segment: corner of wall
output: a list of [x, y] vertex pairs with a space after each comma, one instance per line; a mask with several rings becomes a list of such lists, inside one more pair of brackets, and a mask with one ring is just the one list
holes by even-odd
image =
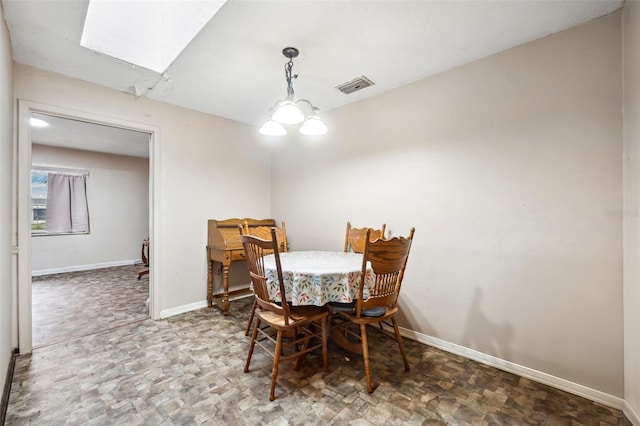
[[13, 268], [15, 256], [12, 240], [12, 207], [14, 183], [14, 170], [13, 166], [14, 148], [14, 125], [15, 107], [13, 85], [14, 64], [10, 40], [2, 9], [0, 9], [0, 349], [0, 377], [4, 377], [10, 368], [11, 350], [16, 334], [14, 317], [15, 311]]
[[623, 291], [624, 351], [624, 384], [625, 414], [635, 425], [640, 425], [640, 342], [640, 266], [638, 260], [640, 256], [640, 175], [640, 86], [640, 4], [636, 2], [625, 2], [622, 23], [623, 67], [623, 181], [624, 185], [623, 246]]

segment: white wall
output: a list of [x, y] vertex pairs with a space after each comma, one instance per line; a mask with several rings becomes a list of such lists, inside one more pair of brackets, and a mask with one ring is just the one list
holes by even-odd
[[127, 156], [121, 156], [87, 151], [32, 144], [32, 164], [75, 169], [88, 170], [90, 174], [87, 180], [87, 195], [89, 208], [90, 226], [90, 234], [71, 235], [32, 236], [32, 269], [35, 274], [58, 272], [85, 266], [130, 263], [140, 259], [141, 243], [149, 234], [149, 159]]
[[624, 9], [623, 33], [624, 38], [624, 187], [624, 331], [625, 377], [624, 393], [629, 417], [634, 417], [637, 424], [640, 424], [640, 257], [640, 105], [640, 3], [632, 1], [625, 4]]
[[207, 220], [235, 217], [270, 217], [270, 158], [268, 148], [258, 145], [254, 140], [255, 128], [238, 124], [229, 120], [126, 94], [85, 82], [22, 65], [15, 64], [15, 97], [23, 99], [154, 126], [161, 130], [154, 157], [159, 163], [160, 174], [153, 184], [160, 188], [159, 201], [159, 254], [156, 259], [161, 267], [154, 272], [161, 278], [160, 300], [160, 310], [166, 310], [206, 300], [207, 276], [206, 260]]
[[13, 90], [13, 62], [10, 41], [1, 6], [0, 9], [0, 380], [4, 383], [12, 349], [16, 345], [13, 327], [14, 323], [14, 314], [13, 309], [15, 302], [13, 285], [12, 264], [15, 258], [11, 255], [13, 242], [11, 208], [13, 201], [13, 187], [14, 177], [12, 165], [13, 155], [13, 137], [14, 113]]
[[403, 327], [488, 354], [612, 397], [623, 397], [622, 254], [621, 14], [617, 13], [597, 21], [545, 38], [324, 114], [331, 131], [321, 140], [291, 139], [274, 148], [272, 169], [273, 215], [286, 220], [290, 243], [296, 249], [341, 249], [347, 220], [355, 226], [378, 226], [384, 222], [393, 235], [406, 235], [412, 226], [417, 228], [400, 301]]

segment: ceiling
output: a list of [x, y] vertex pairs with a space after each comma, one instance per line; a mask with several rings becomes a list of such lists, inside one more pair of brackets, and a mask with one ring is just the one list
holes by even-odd
[[32, 143], [68, 148], [85, 150], [98, 152], [147, 158], [149, 157], [149, 147], [150, 135], [147, 133], [70, 119], [51, 116], [33, 112], [32, 117], [40, 119], [48, 123], [48, 127], [31, 127], [31, 139]]
[[[300, 49], [300, 56], [294, 60], [293, 72], [300, 75], [293, 83], [297, 98], [305, 98], [324, 111], [366, 98], [613, 12], [624, 4], [618, 0], [505, 0], [444, 1], [394, 0], [388, 1], [228, 0], [162, 75], [83, 48], [79, 44], [88, 1], [42, 0], [2, 0], [5, 18], [9, 29], [15, 61], [133, 94], [257, 126], [266, 118], [268, 108], [286, 95], [283, 48], [291, 45]], [[340, 92], [334, 87], [362, 75], [369, 77], [375, 85], [348, 95]]]

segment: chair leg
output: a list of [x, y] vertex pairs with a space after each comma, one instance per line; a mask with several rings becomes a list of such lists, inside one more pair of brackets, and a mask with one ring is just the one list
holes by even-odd
[[405, 367], [405, 371], [409, 371], [410, 367], [408, 362], [402, 340], [397, 323], [394, 316], [391, 319], [392, 321], [396, 337], [404, 363]]
[[362, 344], [362, 348], [364, 364], [365, 373], [367, 382], [367, 389], [369, 393], [372, 393], [374, 389], [372, 384], [370, 367], [369, 360], [368, 344], [367, 340], [366, 329], [366, 324], [360, 324], [360, 329]]
[[277, 378], [279, 364], [282, 347], [283, 331], [278, 329], [277, 334], [277, 338], [275, 350], [274, 354], [274, 358], [272, 372], [272, 380], [269, 399], [272, 402], [275, 398], [275, 389]]
[[[298, 356], [294, 358], [292, 364], [294, 371], [298, 371], [307, 354], [306, 351], [309, 346], [310, 338], [305, 332], [305, 336], [301, 344], [300, 342], [296, 343], [295, 351], [300, 352], [304, 352]], [[300, 335], [299, 327], [294, 328], [294, 339], [297, 340]], [[308, 324], [307, 327], [311, 327], [311, 324]]]
[[248, 336], [250, 331], [252, 322], [253, 322], [255, 311], [257, 307], [257, 303], [254, 296], [254, 300], [253, 305], [251, 309], [251, 313], [250, 316], [245, 332], [245, 336]]
[[246, 374], [249, 370], [250, 363], [254, 349], [257, 336], [260, 325], [260, 319], [256, 317], [256, 322], [254, 330], [252, 334], [248, 355], [245, 366], [244, 371]]
[[322, 328], [322, 345], [323, 361], [324, 371], [327, 372], [328, 370], [328, 348], [327, 350], [328, 342], [329, 315], [321, 322]]

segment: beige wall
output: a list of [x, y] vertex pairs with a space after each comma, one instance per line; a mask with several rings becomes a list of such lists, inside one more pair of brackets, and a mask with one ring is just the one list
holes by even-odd
[[623, 24], [624, 50], [624, 178], [624, 334], [625, 372], [625, 398], [628, 410], [632, 412], [636, 420], [640, 425], [640, 252], [640, 93], [640, 4], [634, 1], [625, 3]]
[[[162, 310], [204, 299], [206, 275], [204, 254], [206, 219], [250, 216], [286, 219], [292, 249], [341, 249], [347, 219], [357, 226], [386, 222], [392, 234], [406, 234], [411, 226], [418, 228], [402, 296], [403, 326], [610, 394], [624, 398], [637, 414], [640, 403], [638, 323], [640, 272], [634, 259], [640, 250], [637, 224], [638, 197], [637, 134], [637, 84], [638, 7], [628, 1], [625, 31], [625, 206], [622, 210], [621, 42], [619, 14], [499, 54], [373, 98], [323, 114], [332, 130], [320, 141], [290, 139], [274, 147], [271, 187], [267, 144], [256, 143], [251, 127], [129, 95], [17, 64], [14, 78], [16, 97], [158, 126], [161, 130], [159, 149], [161, 157]], [[0, 237], [0, 348], [9, 340], [9, 230], [10, 173], [12, 108], [11, 97], [11, 53], [4, 22], [0, 26], [0, 175]], [[623, 375], [622, 302], [622, 217], [624, 221], [626, 370]], [[256, 169], [251, 173], [237, 173], [238, 160], [243, 159]], [[8, 353], [1, 352], [0, 369], [7, 365]], [[241, 195], [252, 193], [252, 202]]]
[[15, 344], [12, 327], [14, 315], [13, 308], [15, 303], [12, 279], [12, 229], [11, 206], [13, 202], [13, 169], [12, 165], [13, 151], [13, 135], [14, 113], [13, 90], [13, 62], [9, 36], [0, 6], [0, 349], [0, 378], [4, 382], [12, 348]]
[[[159, 164], [160, 174], [154, 183], [159, 189], [159, 250], [160, 256], [156, 257], [161, 267], [155, 272], [161, 279], [160, 304], [160, 310], [166, 310], [206, 300], [206, 271], [205, 248], [207, 240], [207, 219], [237, 217], [268, 217], [270, 213], [270, 162], [268, 148], [256, 144], [254, 138], [255, 129], [221, 118], [122, 93], [92, 84], [22, 65], [15, 64], [15, 97], [37, 102], [155, 126], [161, 130], [154, 155]], [[249, 168], [251, 172], [244, 172], [240, 167]]]
[[44, 272], [62, 272], [65, 268], [69, 268], [114, 263], [133, 262], [140, 259], [141, 241], [149, 235], [149, 161], [145, 158], [113, 155], [88, 151], [69, 149], [33, 144], [32, 149], [32, 164], [86, 170], [91, 174], [87, 179], [87, 195], [89, 207], [90, 234], [81, 235], [32, 236], [32, 269], [36, 274]]
[[412, 330], [488, 354], [617, 397], [623, 397], [622, 281], [622, 221], [621, 46], [620, 13], [504, 52], [369, 99], [324, 114], [331, 131], [320, 141], [292, 138], [274, 149], [272, 171], [273, 215], [286, 220], [292, 249], [342, 249], [346, 221], [358, 226], [386, 224], [393, 235], [406, 235], [413, 225], [416, 233], [401, 297], [402, 325]]

